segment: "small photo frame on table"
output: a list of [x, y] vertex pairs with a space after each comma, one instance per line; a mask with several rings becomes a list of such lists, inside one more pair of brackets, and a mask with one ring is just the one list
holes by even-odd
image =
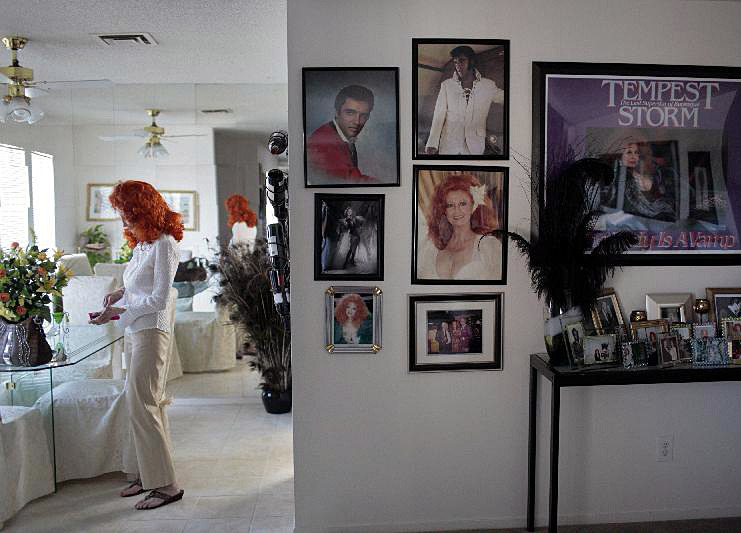
[[462, 160], [507, 160], [509, 155], [509, 40], [484, 39], [414, 38], [412, 42], [413, 85], [413, 159]]
[[198, 195], [197, 191], [165, 190], [159, 190], [160, 193], [170, 208], [181, 215], [185, 231], [199, 231], [199, 208]]
[[693, 337], [697, 339], [707, 338], [711, 338], [716, 337], [716, 327], [715, 323], [711, 323], [707, 324], [694, 324], [692, 330]]
[[329, 353], [376, 353], [382, 349], [382, 290], [377, 287], [338, 286], [328, 288], [325, 292], [325, 321], [326, 325], [325, 348]]
[[650, 293], [646, 295], [646, 306], [647, 316], [649, 320], [662, 319], [668, 320], [670, 324], [676, 322], [691, 322], [693, 319], [693, 313], [692, 306], [694, 299], [692, 293]]
[[604, 335], [588, 336], [584, 337], [583, 345], [584, 357], [583, 364], [588, 365], [603, 364], [607, 363], [611, 364], [616, 362], [616, 335], [612, 334], [606, 334]]
[[409, 372], [471, 370], [502, 370], [502, 323], [503, 293], [482, 293], [478, 294], [416, 295], [409, 296]]
[[713, 337], [701, 338], [693, 338], [692, 342], [693, 364], [704, 366], [722, 366], [728, 363], [728, 347], [725, 339]]
[[648, 355], [646, 349], [646, 343], [639, 341], [630, 341], [621, 343], [621, 353], [624, 367], [629, 368], [647, 366], [648, 364]]
[[691, 340], [692, 336], [692, 326], [690, 323], [680, 322], [675, 322], [670, 325], [670, 332], [678, 336], [679, 343], [680, 359], [681, 362], [691, 362], [692, 358]]
[[582, 321], [578, 319], [573, 319], [563, 324], [563, 336], [569, 360], [570, 366], [575, 367], [584, 364], [585, 355], [584, 350], [584, 340], [586, 336], [584, 325]]
[[741, 338], [736, 339], [731, 339], [727, 340], [727, 349], [728, 359], [730, 364], [738, 365], [741, 364]]
[[631, 323], [631, 329], [634, 341], [642, 341], [646, 343], [647, 355], [652, 365], [658, 363], [659, 348], [658, 339], [661, 334], [669, 332], [669, 322], [665, 319], [658, 319]]
[[625, 325], [623, 311], [618, 296], [614, 289], [610, 288], [606, 288], [601, 291], [601, 295], [596, 299], [595, 306], [592, 312], [592, 318], [595, 329], [599, 334], [618, 333], [621, 326]]
[[109, 202], [109, 197], [113, 190], [116, 184], [97, 184], [89, 183], [87, 186], [87, 203], [86, 220], [96, 222], [109, 221], [116, 220], [120, 218]]
[[741, 339], [741, 318], [725, 318], [721, 320], [721, 331], [724, 338], [731, 339]]
[[306, 187], [400, 186], [399, 132], [399, 67], [340, 67], [316, 68], [304, 67], [303, 72], [304, 167]]
[[666, 367], [676, 365], [681, 361], [682, 357], [680, 346], [680, 340], [677, 334], [671, 333], [667, 333], [665, 334], [661, 334], [658, 339], [659, 345], [659, 366]]
[[706, 288], [706, 297], [710, 302], [709, 322], [716, 324], [720, 327], [721, 321], [726, 318], [737, 318], [741, 319], [741, 288]]
[[383, 280], [384, 272], [384, 194], [315, 194], [314, 263], [314, 280]]
[[412, 284], [481, 284], [494, 285], [506, 283], [507, 252], [506, 239], [487, 234], [493, 230], [507, 229], [508, 225], [508, 169], [504, 167], [450, 166], [430, 166], [414, 165], [412, 215], [413, 231], [412, 266]]

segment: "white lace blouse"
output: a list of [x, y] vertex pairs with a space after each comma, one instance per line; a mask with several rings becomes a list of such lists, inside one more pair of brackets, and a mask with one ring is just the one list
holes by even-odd
[[170, 331], [169, 308], [169, 290], [172, 286], [179, 260], [178, 245], [171, 235], [163, 235], [152, 243], [139, 243], [135, 248], [131, 259], [123, 275], [125, 294], [114, 306], [125, 308], [126, 312], [122, 313], [118, 325], [131, 333], [142, 330], [155, 328], [166, 332]]

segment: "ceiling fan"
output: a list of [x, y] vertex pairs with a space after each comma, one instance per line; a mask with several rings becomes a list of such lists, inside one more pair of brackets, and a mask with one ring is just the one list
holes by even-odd
[[11, 65], [4, 67], [0, 67], [0, 74], [9, 80], [9, 83], [0, 83], [0, 87], [5, 91], [5, 95], [0, 99], [0, 123], [8, 120], [12, 122], [32, 124], [43, 118], [44, 113], [40, 106], [31, 99], [48, 94], [52, 88], [64, 89], [81, 87], [90, 88], [101, 86], [107, 86], [112, 83], [108, 80], [84, 80], [55, 82], [33, 81], [33, 70], [20, 65], [17, 56], [19, 50], [23, 49], [28, 42], [28, 38], [17, 36], [10, 36], [1, 38], [2, 43], [11, 51]]
[[105, 141], [125, 141], [135, 139], [146, 139], [144, 144], [137, 152], [145, 158], [160, 158], [167, 157], [169, 153], [160, 141], [176, 138], [205, 136], [205, 134], [191, 134], [171, 135], [165, 134], [165, 128], [156, 124], [156, 117], [161, 113], [160, 109], [151, 108], [145, 110], [152, 120], [148, 127], [132, 131], [132, 133], [127, 135], [101, 136], [99, 138]]

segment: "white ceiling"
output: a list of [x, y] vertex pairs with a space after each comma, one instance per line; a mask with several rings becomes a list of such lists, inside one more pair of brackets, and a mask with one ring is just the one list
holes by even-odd
[[[33, 68], [36, 80], [56, 81], [86, 79], [108, 79], [116, 83], [287, 83], [286, 0], [17, 0], [3, 2], [0, 14], [0, 36], [17, 35], [28, 37], [31, 41], [20, 54], [21, 65]], [[157, 41], [158, 46], [117, 49], [100, 44], [93, 33], [149, 32]], [[6, 65], [11, 61], [8, 53], [0, 63]]]

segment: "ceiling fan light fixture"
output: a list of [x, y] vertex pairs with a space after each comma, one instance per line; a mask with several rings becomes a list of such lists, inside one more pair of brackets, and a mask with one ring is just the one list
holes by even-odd
[[159, 159], [167, 157], [169, 153], [159, 140], [151, 141], [153, 140], [148, 140], [138, 151], [137, 153], [142, 156], [146, 159]]
[[25, 96], [15, 95], [17, 96], [7, 96], [2, 99], [2, 105], [0, 108], [0, 122], [6, 122], [23, 123], [32, 124], [43, 118], [44, 114], [43, 110], [29, 98]]

